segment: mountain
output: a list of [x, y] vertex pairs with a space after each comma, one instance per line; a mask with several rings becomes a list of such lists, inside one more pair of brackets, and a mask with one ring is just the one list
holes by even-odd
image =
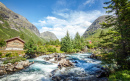
[[42, 33], [41, 32], [41, 37], [48, 41], [53, 40], [57, 40], [58, 39], [54, 33], [47, 31]]
[[42, 41], [44, 41], [44, 39], [40, 38], [40, 34], [38, 29], [32, 24], [24, 17], [14, 12], [7, 8], [4, 4], [0, 2], [0, 39], [8, 39], [13, 37], [17, 37], [18, 36], [23, 35], [25, 39], [23, 40], [27, 41], [32, 38], [35, 42]]
[[99, 17], [88, 27], [88, 28], [83, 35], [84, 38], [86, 38], [90, 36], [91, 35], [95, 34], [97, 30], [99, 30], [97, 31], [101, 30], [101, 26], [100, 23], [105, 22], [105, 18], [109, 16], [110, 15], [104, 15]]

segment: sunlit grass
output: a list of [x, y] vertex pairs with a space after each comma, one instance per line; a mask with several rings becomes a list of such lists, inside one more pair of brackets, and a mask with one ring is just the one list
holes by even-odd
[[118, 71], [114, 73], [109, 76], [109, 81], [130, 81], [130, 70], [124, 70], [122, 71]]

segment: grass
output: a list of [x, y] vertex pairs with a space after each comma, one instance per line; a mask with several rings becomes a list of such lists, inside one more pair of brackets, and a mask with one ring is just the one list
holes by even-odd
[[130, 70], [121, 70], [123, 71], [118, 71], [112, 74], [110, 74], [109, 79], [108, 81], [130, 81]]
[[26, 53], [22, 50], [0, 50], [1, 56], [1, 58], [8, 57], [16, 57], [20, 55], [24, 56], [25, 54]]
[[55, 49], [56, 47], [56, 52], [59, 53], [64, 53], [64, 52], [60, 50], [61, 46], [50, 45], [53, 46]]
[[[97, 41], [103, 40], [98, 38], [102, 30], [101, 29], [97, 29], [99, 30], [96, 30], [94, 34], [90, 35], [85, 39], [88, 40], [92, 40], [96, 42]], [[104, 33], [108, 32], [109, 29], [104, 29], [104, 31], [103, 29]]]
[[14, 64], [16, 62], [25, 61], [27, 59], [22, 57], [21, 57], [17, 57], [15, 58], [11, 59], [13, 58], [5, 60], [4, 63], [5, 64], [10, 63]]

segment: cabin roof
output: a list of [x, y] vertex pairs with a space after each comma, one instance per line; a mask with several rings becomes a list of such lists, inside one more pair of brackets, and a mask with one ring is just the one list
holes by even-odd
[[20, 38], [19, 37], [15, 37], [7, 40], [4, 40], [7, 42], [17, 39], [24, 43], [26, 42], [24, 41]]

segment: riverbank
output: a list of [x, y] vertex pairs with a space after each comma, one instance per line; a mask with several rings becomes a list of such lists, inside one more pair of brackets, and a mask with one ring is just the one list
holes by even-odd
[[21, 61], [13, 63], [9, 63], [5, 64], [1, 63], [3, 64], [0, 64], [0, 78], [4, 76], [4, 75], [11, 74], [12, 74], [19, 71], [28, 67], [32, 64], [34, 63], [32, 62], [30, 62], [27, 60], [23, 61]]

